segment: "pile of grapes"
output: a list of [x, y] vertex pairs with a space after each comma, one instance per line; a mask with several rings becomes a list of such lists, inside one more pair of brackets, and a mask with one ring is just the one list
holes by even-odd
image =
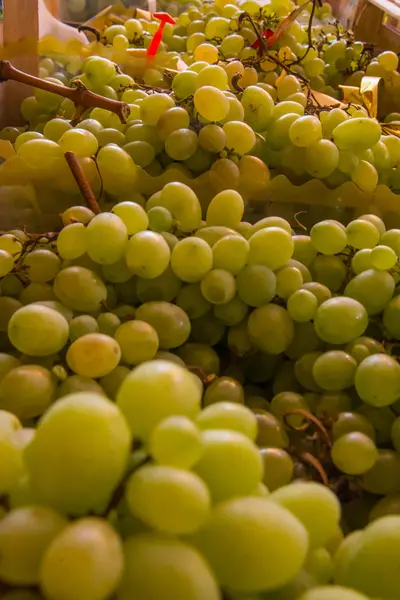
[[[161, 69], [157, 56], [138, 77], [103, 56], [70, 60], [43, 58], [40, 77], [59, 85], [72, 85], [71, 76], [93, 92], [129, 104], [130, 116], [124, 125], [112, 108], [94, 107], [76, 112], [73, 102], [41, 88], [21, 106], [29, 127], [2, 130], [16, 152], [0, 168], [0, 177], [13, 169], [21, 180], [68, 194], [73, 202], [52, 232], [31, 233], [25, 226], [0, 234], [0, 598], [8, 600], [400, 600], [400, 229], [390, 228], [386, 215], [360, 209], [349, 223], [326, 218], [306, 228], [307, 215], [292, 214], [290, 219], [261, 214], [259, 197], [267, 194], [271, 176], [284, 172], [296, 183], [319, 177], [329, 188], [349, 180], [371, 195], [379, 182], [400, 191], [400, 140], [396, 135], [398, 114], [371, 119], [363, 106], [328, 107], [315, 100], [314, 91], [339, 95], [338, 82], [354, 85], [364, 73], [383, 77], [386, 99], [399, 88], [398, 58], [392, 51], [374, 57], [368, 46], [356, 42], [333, 21], [328, 7], [306, 2], [270, 49], [259, 33], [276, 30], [297, 7], [289, 0], [274, 0], [261, 7], [251, 0], [240, 5], [218, 2], [190, 5], [177, 19], [177, 26], [166, 25], [160, 53], [189, 66], [181, 72]], [[121, 55], [132, 47], [146, 47], [159, 24], [131, 18], [100, 33], [100, 45]], [[77, 183], [89, 206], [78, 205]], [[76, 182], [70, 171], [72, 157], [79, 172]]]

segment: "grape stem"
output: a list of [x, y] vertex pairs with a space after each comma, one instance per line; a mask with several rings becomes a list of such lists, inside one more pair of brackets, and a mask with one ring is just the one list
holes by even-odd
[[11, 80], [59, 95], [72, 101], [77, 109], [81, 107], [86, 108], [93, 108], [98, 107], [114, 113], [119, 117], [122, 123], [126, 123], [130, 113], [129, 105], [123, 102], [104, 97], [93, 92], [87, 89], [79, 80], [75, 81], [75, 87], [72, 88], [54, 83], [26, 73], [14, 67], [9, 61], [4, 60], [0, 62], [0, 83]]
[[[285, 413], [283, 419], [286, 426], [295, 431], [304, 431], [308, 429], [311, 424], [315, 427], [317, 432], [323, 439], [323, 440], [329, 449], [331, 447], [331, 443], [328, 432], [320, 420], [316, 417], [310, 412], [306, 410], [300, 409], [293, 409]], [[305, 420], [305, 423], [299, 426], [295, 426], [290, 422], [289, 417], [295, 415], [302, 416]]]
[[74, 152], [66, 152], [64, 155], [67, 163], [69, 167], [83, 197], [89, 209], [93, 211], [93, 213], [98, 214], [101, 212], [99, 205], [88, 180]]
[[126, 489], [126, 485], [128, 480], [132, 474], [143, 466], [151, 461], [151, 456], [146, 456], [143, 460], [132, 469], [127, 472], [115, 490], [104, 512], [103, 517], [106, 518], [110, 515], [110, 513], [118, 507], [121, 501], [124, 497]]

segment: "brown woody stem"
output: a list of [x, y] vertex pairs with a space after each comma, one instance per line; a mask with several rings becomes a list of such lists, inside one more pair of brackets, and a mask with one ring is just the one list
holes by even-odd
[[72, 88], [47, 81], [26, 73], [17, 69], [8, 61], [0, 61], [0, 83], [11, 80], [50, 92], [69, 99], [78, 107], [92, 108], [96, 107], [105, 109], [114, 113], [119, 117], [122, 123], [126, 123], [130, 113], [130, 108], [126, 103], [101, 96], [89, 90], [79, 81], [76, 82], [76, 87]]
[[323, 484], [329, 487], [329, 482], [328, 477], [323, 467], [319, 461], [311, 454], [307, 452], [300, 454], [301, 461], [313, 467], [319, 475]]
[[[324, 441], [329, 448], [331, 447], [331, 442], [327, 431], [323, 425], [320, 420], [307, 410], [299, 409], [293, 409], [287, 412], [286, 412], [283, 418], [285, 425], [295, 431], [305, 431], [312, 424], [321, 435]], [[306, 423], [299, 426], [295, 426], [289, 422], [289, 417], [294, 415], [304, 417]]]
[[99, 214], [101, 211], [98, 203], [88, 180], [76, 156], [73, 152], [66, 152], [64, 155], [70, 169], [73, 175], [81, 193], [89, 209], [91, 209], [95, 214]]

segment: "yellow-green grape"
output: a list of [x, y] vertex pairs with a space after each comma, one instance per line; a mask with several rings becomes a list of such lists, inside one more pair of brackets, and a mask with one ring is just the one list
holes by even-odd
[[45, 249], [37, 249], [29, 253], [24, 259], [23, 263], [30, 281], [44, 283], [53, 280], [60, 270], [61, 262], [58, 256], [54, 253]]
[[159, 93], [157, 94], [147, 95], [140, 104], [140, 115], [143, 122], [148, 125], [156, 125], [162, 114], [167, 110], [174, 107], [175, 103], [172, 97], [167, 94]]
[[372, 193], [376, 187], [378, 183], [378, 174], [374, 166], [369, 163], [370, 162], [364, 160], [360, 160], [358, 164], [352, 169], [351, 174], [352, 181], [357, 184], [358, 187], [365, 192]]
[[390, 301], [394, 293], [395, 285], [393, 278], [387, 271], [372, 269], [368, 269], [355, 276], [346, 287], [344, 293], [347, 296], [359, 301], [365, 308], [370, 316], [380, 313]]
[[206, 299], [213, 304], [226, 304], [234, 298], [236, 291], [236, 282], [234, 276], [228, 271], [220, 269], [212, 269], [204, 276], [201, 282], [201, 292]]
[[45, 553], [40, 568], [40, 586], [45, 596], [55, 598], [63, 597], [67, 600], [96, 600], [110, 597], [116, 590], [122, 577], [124, 563], [122, 543], [118, 535], [112, 527], [106, 520], [94, 517], [86, 517], [68, 525], [59, 535], [52, 540]]
[[73, 223], [63, 228], [59, 234], [57, 240], [57, 249], [60, 257], [66, 260], [73, 260], [85, 254], [87, 250], [87, 233], [86, 228], [83, 223]]
[[372, 249], [370, 256], [371, 263], [373, 267], [377, 269], [388, 270], [392, 268], [396, 265], [397, 261], [397, 255], [395, 251], [390, 247], [385, 245], [379, 245]]
[[205, 484], [199, 476], [188, 471], [165, 465], [146, 465], [137, 470], [128, 480], [126, 490], [126, 500], [129, 508], [132, 513], [154, 529], [163, 533], [176, 535], [193, 533], [205, 524], [210, 512], [210, 494]]
[[213, 502], [217, 502], [231, 498], [238, 495], [248, 495], [262, 479], [262, 462], [257, 448], [246, 435], [236, 431], [208, 429], [203, 432], [204, 451], [194, 470], [205, 482], [210, 490]]
[[360, 475], [370, 470], [374, 465], [378, 457], [378, 452], [374, 442], [371, 438], [360, 432], [351, 432], [341, 436], [339, 439], [334, 442], [331, 452], [332, 459], [337, 468], [343, 472], [350, 475]]
[[234, 235], [227, 235], [215, 243], [212, 248], [213, 256], [213, 267], [219, 269], [223, 269], [230, 272], [234, 275], [237, 275], [245, 266], [247, 262], [247, 258], [249, 249], [249, 245], [247, 240], [240, 236]]
[[72, 343], [74, 341], [80, 337], [89, 333], [96, 333], [98, 330], [98, 326], [97, 322], [95, 318], [89, 315], [79, 315], [79, 316], [72, 318], [69, 323], [69, 338]]
[[284, 230], [278, 227], [271, 227], [259, 230], [252, 235], [249, 240], [249, 249], [248, 262], [252, 265], [262, 265], [274, 270], [283, 267], [292, 257], [294, 249], [294, 244], [291, 235]]
[[276, 276], [272, 270], [262, 265], [247, 265], [238, 273], [236, 281], [238, 294], [243, 302], [250, 306], [259, 307], [270, 302], [276, 294]]
[[[300, 571], [305, 560], [308, 548], [308, 538], [306, 530], [300, 521], [287, 510], [266, 498], [248, 496], [230, 500], [215, 507], [206, 525], [196, 537], [198, 545], [210, 563], [221, 585], [237, 592], [253, 592], [270, 590], [281, 587], [293, 579]], [[241, 544], [235, 543], [240, 538]]]
[[73, 152], [76, 156], [84, 158], [93, 156], [98, 151], [98, 143], [96, 137], [90, 132], [84, 129], [70, 129], [64, 132], [59, 140], [59, 145], [63, 152]]
[[54, 291], [58, 299], [67, 307], [82, 312], [94, 312], [100, 309], [101, 303], [105, 301], [107, 297], [107, 290], [102, 280], [92, 271], [83, 267], [73, 266], [61, 270], [55, 279], [54, 284]]
[[212, 250], [208, 244], [203, 240], [197, 237], [188, 237], [178, 242], [171, 252], [171, 266], [175, 274], [183, 281], [190, 283], [194, 283], [199, 281], [212, 269], [213, 263], [213, 255]]
[[385, 354], [377, 353], [368, 357], [358, 366], [355, 378], [355, 385], [358, 395], [368, 404], [379, 407], [387, 406], [396, 401], [400, 385], [399, 377], [400, 375], [400, 367], [394, 358]]
[[232, 300], [224, 304], [219, 304], [214, 306], [214, 316], [227, 325], [232, 326], [239, 324], [246, 317], [248, 313], [248, 307], [237, 295], [232, 298]]
[[[183, 107], [172, 107], [163, 112], [157, 123], [157, 130], [160, 137], [164, 142], [171, 132], [177, 129], [188, 129], [190, 120], [188, 112]], [[173, 87], [175, 82], [179, 76], [179, 73], [173, 80]], [[193, 91], [195, 91], [195, 87]]]
[[209, 124], [202, 128], [199, 133], [198, 138], [200, 147], [207, 151], [215, 153], [219, 153], [225, 148], [226, 144], [226, 135], [223, 129], [219, 126], [215, 124]]
[[139, 231], [130, 238], [127, 245], [125, 258], [127, 266], [134, 274], [146, 279], [153, 279], [161, 275], [169, 265], [171, 253], [168, 244], [160, 234], [152, 231]]
[[[252, 127], [254, 131], [258, 132], [265, 131], [269, 124], [274, 108], [274, 102], [269, 93], [253, 84], [253, 82], [246, 85], [246, 88], [243, 93], [241, 100], [244, 110], [244, 119], [246, 123]], [[244, 85], [246, 81], [246, 68], [242, 80]]]
[[21, 133], [17, 138], [14, 145], [16, 151], [18, 151], [21, 146], [28, 141], [35, 139], [43, 139], [44, 135], [38, 132], [32, 131], [26, 131], [28, 132]]
[[70, 369], [79, 375], [96, 379], [104, 376], [110, 373], [119, 363], [121, 356], [121, 350], [119, 344], [112, 338], [106, 335], [98, 333], [88, 333], [75, 340], [69, 348], [67, 354], [67, 362]]
[[47, 122], [44, 127], [43, 132], [44, 137], [51, 140], [58, 143], [60, 139], [66, 131], [72, 129], [72, 125], [67, 120], [59, 118], [55, 118]]
[[4, 250], [0, 249], [0, 277], [3, 277], [7, 275], [11, 272], [14, 267], [14, 260], [12, 255]]
[[149, 451], [153, 458], [158, 464], [171, 466], [179, 468], [189, 469], [199, 461], [203, 451], [203, 445], [200, 431], [196, 425], [189, 419], [183, 416], [171, 416], [161, 421], [153, 430], [149, 442]]
[[223, 126], [223, 130], [226, 136], [226, 147], [231, 150], [240, 154], [247, 154], [252, 150], [256, 142], [256, 136], [250, 126], [240, 121], [231, 120]]
[[220, 89], [208, 85], [204, 85], [197, 90], [194, 95], [194, 105], [198, 113], [204, 118], [210, 121], [221, 121], [227, 116], [229, 109], [229, 100]]
[[69, 208], [61, 215], [64, 226], [78, 222], [83, 224], [87, 224], [95, 215], [89, 208], [82, 206], [77, 206]]
[[96, 262], [102, 264], [112, 264], [122, 258], [127, 247], [128, 237], [127, 228], [121, 218], [111, 213], [103, 213], [96, 216], [92, 219], [87, 227], [87, 252], [90, 258]]
[[204, 43], [197, 46], [194, 52], [194, 57], [195, 61], [204, 61], [210, 64], [218, 62], [218, 49], [210, 43]]
[[308, 115], [299, 118], [293, 122], [289, 130], [289, 136], [293, 145], [301, 147], [307, 147], [318, 141], [322, 138], [322, 129], [320, 121], [317, 117]]
[[354, 590], [346, 587], [339, 586], [333, 585], [335, 586], [318, 586], [303, 593], [299, 598], [299, 600], [367, 600], [367, 597], [363, 594], [361, 594]]
[[164, 419], [170, 416], [179, 415], [194, 419], [199, 412], [202, 392], [192, 374], [184, 368], [174, 363], [161, 360], [153, 360], [138, 366], [126, 377], [121, 386], [117, 396], [117, 405], [127, 420], [133, 434], [140, 439], [148, 439], [154, 428]]
[[165, 152], [173, 159], [177, 161], [181, 161], [189, 159], [196, 152], [198, 145], [198, 141], [197, 134], [193, 131], [189, 129], [176, 129], [169, 134], [165, 142]]
[[152, 359], [157, 353], [159, 342], [157, 334], [154, 328], [147, 323], [136, 319], [136, 320], [126, 322], [119, 326], [115, 333], [115, 339], [118, 343], [121, 349], [122, 358], [125, 363], [136, 365]]
[[352, 298], [336, 297], [328, 300], [320, 305], [316, 312], [314, 323], [317, 334], [324, 342], [335, 344], [341, 344], [350, 342], [363, 334], [367, 327], [368, 323], [368, 316], [364, 306]]
[[314, 317], [318, 307], [318, 301], [315, 295], [310, 291], [306, 289], [299, 289], [290, 295], [287, 301], [287, 311], [292, 319], [297, 322], [306, 322], [311, 321]]
[[133, 235], [138, 232], [146, 230], [148, 226], [148, 218], [144, 209], [137, 203], [129, 201], [117, 203], [111, 211], [118, 216], [124, 223], [127, 229], [128, 235]]
[[47, 369], [37, 365], [21, 365], [11, 369], [8, 373], [5, 374], [0, 383], [0, 409], [7, 410], [24, 420], [40, 416], [46, 411], [54, 399], [55, 393], [55, 387], [53, 378], [51, 374]]
[[[197, 600], [203, 596], [209, 600], [220, 600], [220, 592], [213, 572], [201, 553], [193, 546], [176, 538], [153, 533], [135, 535], [127, 539], [124, 546], [125, 566], [123, 577], [118, 593], [118, 600], [130, 600], [133, 593], [139, 593], [144, 598], [154, 599], [162, 597], [166, 600], [175, 600], [180, 596], [186, 600]], [[179, 563], [179, 569], [175, 568]]]
[[360, 117], [347, 120], [338, 125], [333, 131], [333, 138], [335, 143], [340, 150], [350, 150], [359, 153], [371, 148], [380, 141], [381, 133], [381, 129], [379, 123], [373, 119]]
[[69, 515], [82, 515], [92, 511], [104, 511], [112, 493], [124, 472], [131, 445], [131, 436], [124, 417], [114, 403], [107, 400], [101, 395], [84, 392], [67, 396], [56, 402], [47, 412], [38, 425], [34, 439], [25, 450], [25, 460], [33, 491], [39, 502]]
[[167, 350], [173, 348], [177, 348], [186, 342], [190, 334], [191, 329], [191, 325], [188, 317], [180, 307], [168, 302], [162, 301], [154, 301], [142, 304], [136, 311], [136, 319], [144, 321], [152, 326], [156, 331], [158, 336], [160, 349]]
[[68, 337], [68, 322], [60, 313], [45, 306], [37, 304], [33, 304], [21, 308], [14, 313], [11, 318], [8, 325], [8, 334], [11, 342], [19, 351], [34, 356], [45, 356], [59, 352], [66, 344]]
[[302, 287], [303, 283], [303, 278], [300, 270], [295, 267], [291, 266], [286, 266], [278, 270], [276, 274], [276, 294], [280, 297], [284, 299], [289, 299], [289, 297]]
[[43, 557], [49, 545], [63, 530], [67, 526], [68, 522], [64, 517], [50, 508], [42, 506], [34, 506], [12, 510], [0, 521], [0, 544], [2, 559], [0, 570], [2, 581], [14, 586], [33, 586], [39, 584], [40, 576], [40, 568]]
[[216, 429], [224, 429], [233, 431], [237, 431], [245, 435], [254, 441], [257, 434], [257, 422], [256, 417], [252, 411], [248, 408], [239, 403], [227, 402], [217, 402], [205, 408], [198, 416], [195, 423], [203, 430]]
[[195, 319], [204, 316], [211, 308], [211, 303], [206, 300], [201, 292], [201, 288], [199, 283], [192, 283], [194, 284], [183, 285], [176, 297], [176, 303], [187, 315], [191, 319]]

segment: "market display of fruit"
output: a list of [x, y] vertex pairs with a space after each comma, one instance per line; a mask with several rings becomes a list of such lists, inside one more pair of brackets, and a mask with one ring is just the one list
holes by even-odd
[[[149, 20], [128, 15], [101, 31], [90, 30], [98, 37], [74, 57], [50, 52], [41, 61], [35, 95], [21, 104], [26, 128], [6, 127], [0, 134], [8, 154], [0, 169], [0, 183], [28, 185], [37, 208], [45, 197], [59, 217], [52, 231], [32, 232], [27, 223], [0, 234], [0, 598], [8, 600], [400, 600], [400, 532], [400, 234], [396, 204], [400, 190], [399, 114], [384, 109], [399, 98], [398, 57], [356, 41], [333, 20], [328, 4], [282, 0], [237, 2], [195, 2]], [[272, 183], [282, 175], [295, 187], [321, 179], [327, 191], [348, 184], [365, 201], [315, 213], [325, 198], [287, 199], [282, 218], [267, 206]], [[363, 94], [363, 76], [383, 78], [376, 115]], [[2, 61], [2, 78], [27, 82], [27, 76]], [[156, 54], [145, 55], [163, 19], [161, 43]], [[362, 103], [347, 104], [340, 85], [351, 87]], [[377, 189], [384, 189], [386, 202], [376, 203]], [[369, 80], [376, 95], [378, 80]]]

